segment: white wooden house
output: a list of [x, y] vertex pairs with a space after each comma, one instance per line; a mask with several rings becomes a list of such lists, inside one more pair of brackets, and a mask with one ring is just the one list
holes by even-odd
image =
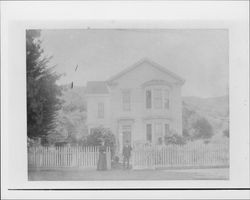
[[116, 136], [117, 140], [117, 144], [120, 148], [126, 140], [133, 144], [137, 142], [149, 142], [154, 144], [164, 140], [163, 136], [169, 134], [171, 129], [181, 136], [182, 132], [182, 111], [181, 88], [184, 83], [183, 79], [166, 68], [148, 59], [143, 59], [106, 81], [93, 81], [87, 82], [86, 90], [87, 92], [87, 126], [90, 133], [92, 127], [93, 128], [101, 126], [111, 129]]

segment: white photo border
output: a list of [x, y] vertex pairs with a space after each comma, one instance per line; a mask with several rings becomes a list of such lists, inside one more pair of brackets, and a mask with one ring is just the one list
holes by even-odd
[[[1, 77], [2, 93], [1, 104], [2, 108], [1, 145], [2, 194], [9, 198], [25, 197], [26, 192], [17, 191], [14, 189], [65, 189], [132, 188], [150, 188], [155, 189], [170, 188], [194, 188], [220, 188], [224, 189], [243, 188], [249, 188], [249, 68], [249, 34], [247, 2], [186, 2], [164, 2], [160, 1], [152, 2], [145, 1], [129, 2], [66, 2], [30, 2], [2, 2], [2, 9], [1, 49], [2, 57], [1, 63], [2, 69]], [[66, 29], [95, 28], [151, 28], [174, 29], [229, 29], [229, 84], [230, 106], [230, 139], [230, 180], [226, 181], [213, 180], [173, 181], [64, 181], [28, 181], [27, 174], [27, 150], [26, 117], [26, 96], [25, 29]], [[102, 197], [104, 193], [111, 198], [114, 194], [109, 191], [104, 191], [88, 193], [75, 193], [70, 192], [65, 195], [59, 191], [55, 191], [52, 196], [65, 198], [80, 198], [82, 194], [93, 197]], [[172, 198], [180, 196], [178, 191], [161, 191], [157, 194], [162, 198], [167, 193]], [[145, 195], [150, 198], [155, 197], [148, 191], [143, 191], [136, 193], [131, 192], [127, 197]], [[28, 193], [31, 198], [38, 192], [43, 197], [51, 197], [47, 191], [38, 191]], [[187, 196], [195, 198], [200, 191], [191, 194], [184, 190]], [[227, 191], [226, 195], [233, 194]], [[214, 195], [209, 193], [208, 198]], [[67, 196], [72, 193], [73, 196]]]

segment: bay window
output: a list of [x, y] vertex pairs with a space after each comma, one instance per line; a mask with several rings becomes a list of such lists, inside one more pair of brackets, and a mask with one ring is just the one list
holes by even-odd
[[153, 103], [153, 108], [157, 110], [163, 110], [161, 109], [168, 110], [169, 110], [170, 106], [169, 94], [169, 90], [168, 89], [156, 88], [154, 89], [147, 89], [145, 95], [146, 110], [147, 109], [152, 109], [152, 105]]
[[155, 126], [155, 135], [156, 141], [155, 139], [157, 145], [158, 143], [159, 145], [162, 144], [163, 131], [162, 130], [162, 123], [156, 123]]
[[152, 124], [147, 124], [146, 127], [146, 140], [151, 143], [152, 141]]
[[157, 109], [162, 109], [162, 90], [160, 89], [155, 89], [153, 90], [154, 100], [154, 108]]
[[170, 135], [170, 127], [169, 122], [160, 120], [155, 120], [157, 121], [154, 121], [146, 123], [146, 141], [150, 143], [153, 143], [157, 145], [163, 145], [165, 140], [165, 137]]

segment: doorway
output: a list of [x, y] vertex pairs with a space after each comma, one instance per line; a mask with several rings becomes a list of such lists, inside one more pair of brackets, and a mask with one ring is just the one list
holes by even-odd
[[128, 142], [130, 146], [131, 144], [131, 135], [132, 129], [131, 125], [123, 125], [122, 128], [122, 144], [123, 146], [127, 143], [125, 142]]

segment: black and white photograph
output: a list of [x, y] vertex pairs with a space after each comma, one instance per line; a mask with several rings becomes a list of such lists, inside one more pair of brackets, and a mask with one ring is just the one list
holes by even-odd
[[1, 6], [1, 194], [3, 199], [131, 199], [221, 199], [249, 199], [250, 177], [249, 97], [249, 1], [243, 1], [72, 1], [2, 1]]
[[228, 31], [221, 29], [205, 29], [201, 30], [183, 29], [92, 29], [36, 30], [26, 30], [27, 104], [28, 175], [30, 180], [53, 180], [57, 181], [82, 180], [152, 180], [229, 179], [229, 142], [230, 138], [229, 123], [228, 62]]

